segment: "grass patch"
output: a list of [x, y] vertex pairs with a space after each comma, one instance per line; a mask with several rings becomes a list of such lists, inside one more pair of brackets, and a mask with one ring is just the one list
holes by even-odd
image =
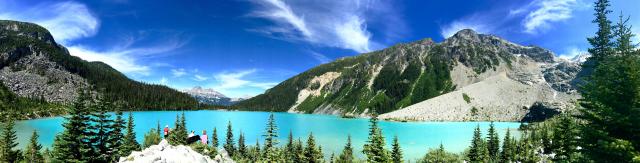
[[465, 93], [462, 94], [464, 100], [469, 104], [471, 102], [471, 98]]

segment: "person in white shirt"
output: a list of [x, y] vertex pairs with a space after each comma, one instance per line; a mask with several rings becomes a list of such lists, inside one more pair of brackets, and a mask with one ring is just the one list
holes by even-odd
[[194, 131], [190, 131], [192, 132], [188, 135], [188, 138], [190, 138], [194, 136], [195, 136], [195, 135]]

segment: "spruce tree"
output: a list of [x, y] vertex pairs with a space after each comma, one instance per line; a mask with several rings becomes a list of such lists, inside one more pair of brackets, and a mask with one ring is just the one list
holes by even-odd
[[264, 153], [263, 157], [268, 159], [266, 160], [269, 161], [275, 161], [274, 159], [276, 156], [276, 149], [273, 148], [278, 144], [277, 139], [278, 135], [277, 132], [277, 128], [275, 120], [274, 115], [275, 114], [271, 113], [268, 119], [264, 135], [261, 135], [265, 137], [264, 148]]
[[226, 134], [226, 140], [224, 145], [223, 146], [225, 150], [229, 155], [230, 156], [234, 156], [234, 154], [236, 151], [235, 143], [234, 140], [233, 136], [232, 125], [230, 121], [228, 123]]
[[212, 148], [213, 147], [217, 149], [219, 144], [219, 142], [217, 134], [217, 129], [218, 128], [214, 127], [211, 139], [212, 144]]
[[2, 142], [1, 146], [0, 147], [0, 161], [3, 162], [16, 162], [18, 159], [19, 152], [12, 149], [14, 148], [18, 145], [16, 132], [14, 129], [14, 122], [15, 124], [13, 117], [8, 117], [5, 121], [5, 123], [2, 129], [2, 136], [0, 141]]
[[305, 160], [304, 149], [302, 141], [299, 138], [294, 144], [294, 158], [292, 162], [297, 163], [304, 163]]
[[278, 142], [277, 141], [278, 134], [277, 133], [277, 126], [275, 122], [274, 114], [272, 113], [271, 113], [268, 120], [265, 133], [263, 136], [265, 137], [265, 141], [264, 146], [265, 149], [269, 149], [277, 145]]
[[123, 118], [122, 119], [123, 113], [119, 110], [123, 109], [121, 104], [117, 104], [116, 107], [116, 111], [115, 113], [116, 117], [112, 124], [111, 129], [112, 130], [110, 135], [109, 136], [109, 149], [111, 150], [107, 153], [111, 156], [111, 161], [109, 162], [113, 162], [118, 161], [121, 155], [119, 154], [123, 153], [119, 150], [123, 148], [124, 132], [123, 132], [126, 123]]
[[615, 26], [613, 33], [616, 40], [614, 44], [616, 53], [622, 55], [629, 55], [633, 54], [635, 47], [636, 49], [636, 44], [632, 43], [632, 38], [635, 36], [631, 30], [632, 26], [628, 25], [628, 20], [629, 22], [630, 17], [626, 17], [626, 19], [622, 14], [619, 16], [619, 20]]
[[42, 147], [38, 142], [38, 140], [39, 136], [35, 130], [34, 129], [32, 136], [31, 136], [29, 144], [26, 148], [23, 155], [24, 160], [22, 161], [29, 163], [43, 163], [45, 162], [44, 157], [41, 152]]
[[369, 121], [370, 123], [369, 136], [366, 144], [365, 144], [363, 148], [363, 152], [367, 157], [367, 161], [376, 163], [381, 162], [386, 162], [390, 161], [390, 159], [388, 155], [388, 152], [384, 149], [385, 143], [384, 137], [380, 128], [378, 128], [378, 121], [377, 116], [374, 115]]
[[452, 153], [446, 152], [442, 143], [441, 143], [438, 149], [430, 149], [427, 153], [423, 158], [423, 159], [419, 161], [417, 162], [426, 163], [447, 163], [462, 162], [456, 154]]
[[90, 96], [84, 91], [80, 91], [76, 100], [72, 103], [70, 108], [63, 124], [64, 130], [61, 134], [57, 135], [54, 141], [52, 154], [53, 156], [53, 160], [57, 162], [85, 162], [90, 160], [88, 157], [91, 150], [91, 146], [88, 135], [90, 135], [88, 130], [90, 119], [88, 105]]
[[239, 157], [246, 157], [247, 155], [247, 146], [245, 144], [245, 138], [243, 133], [241, 131], [238, 139], [238, 151]]
[[174, 145], [186, 145], [186, 141], [188, 134], [186, 127], [186, 119], [184, 112], [180, 115], [176, 115], [176, 120], [174, 126], [174, 128], [170, 131], [169, 138], [169, 142]]
[[[582, 99], [580, 100], [582, 108], [578, 118], [585, 122], [581, 127], [580, 144], [583, 153], [587, 158], [597, 162], [630, 162], [635, 157], [640, 159], [637, 155], [640, 151], [640, 110], [639, 110], [640, 90], [636, 89], [640, 87], [640, 59], [637, 55], [623, 54], [628, 53], [628, 44], [633, 45], [627, 32], [620, 29], [628, 29], [625, 25], [624, 19], [621, 18], [620, 27], [616, 27], [616, 33], [612, 37], [616, 38], [616, 42], [614, 42], [616, 55], [607, 55], [607, 57], [603, 57], [583, 87]], [[599, 20], [610, 12], [607, 8], [609, 5], [607, 0], [601, 0], [596, 2], [595, 10], [596, 20]], [[593, 49], [597, 49], [601, 46], [600, 42], [590, 42]], [[599, 24], [599, 31], [611, 29]]]
[[554, 126], [553, 143], [554, 148], [553, 153], [555, 153], [554, 161], [559, 162], [575, 162], [575, 154], [577, 150], [577, 142], [576, 138], [578, 134], [576, 130], [574, 121], [568, 114], [560, 116], [558, 124]]
[[502, 146], [502, 150], [500, 154], [500, 158], [499, 161], [505, 163], [513, 162], [514, 160], [514, 150], [515, 150], [513, 146], [509, 128], [507, 129]]
[[395, 136], [393, 140], [392, 149], [392, 162], [395, 163], [399, 163], [403, 162], [402, 151], [399, 144], [397, 135]]
[[110, 116], [106, 111], [112, 107], [110, 103], [105, 101], [101, 98], [99, 98], [96, 104], [92, 106], [93, 113], [91, 119], [90, 132], [92, 133], [91, 140], [93, 148], [92, 152], [93, 156], [91, 162], [108, 162], [111, 160], [110, 151], [111, 150], [109, 145], [110, 141], [109, 135], [111, 135], [113, 129], [110, 127], [113, 125], [113, 121]]
[[499, 136], [496, 130], [493, 122], [491, 122], [490, 125], [489, 132], [488, 130], [488, 135], [487, 140], [488, 138], [487, 146], [488, 152], [491, 160], [497, 161], [500, 147]]
[[294, 151], [295, 147], [294, 146], [294, 142], [293, 137], [291, 129], [290, 131], [287, 139], [287, 143], [285, 147], [285, 155], [288, 161], [289, 160], [293, 160], [295, 156], [293, 155], [295, 155]]
[[598, 24], [598, 30], [595, 36], [587, 39], [588, 41], [593, 47], [588, 49], [588, 51], [592, 56], [595, 60], [598, 63], [602, 61], [607, 57], [613, 54], [612, 44], [611, 39], [613, 38], [611, 30], [611, 21], [608, 20], [607, 15], [612, 12], [606, 7], [610, 7], [609, 0], [597, 0], [594, 5], [594, 9], [595, 11], [594, 15], [596, 18], [592, 22]]
[[339, 156], [336, 162], [341, 163], [349, 163], [353, 162], [354, 158], [353, 154], [353, 150], [351, 142], [351, 137], [349, 134], [347, 141], [347, 143], [343, 149], [341, 154]]
[[304, 150], [304, 162], [311, 163], [318, 163], [322, 162], [322, 156], [321, 149], [317, 148], [316, 145], [315, 139], [312, 132], [310, 134], [307, 141], [307, 145]]
[[157, 121], [157, 125], [156, 129], [157, 135], [159, 135], [160, 137], [160, 139], [163, 134], [163, 132], [161, 128], [160, 123], [161, 122]]
[[126, 134], [125, 134], [122, 147], [120, 151], [121, 151], [120, 155], [122, 156], [126, 156], [130, 154], [131, 152], [136, 150], [140, 150], [140, 144], [136, 141], [135, 137], [135, 133], [134, 126], [135, 126], [132, 112], [129, 112], [129, 113], [126, 130]]
[[469, 152], [467, 156], [469, 158], [469, 162], [485, 162], [488, 160], [486, 160], [484, 151], [486, 151], [486, 148], [484, 140], [483, 140], [479, 125], [475, 128], [473, 137]]

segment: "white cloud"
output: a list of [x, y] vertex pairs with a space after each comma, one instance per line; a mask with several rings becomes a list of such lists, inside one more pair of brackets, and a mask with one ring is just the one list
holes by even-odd
[[263, 89], [268, 89], [276, 85], [278, 83], [268, 82], [264, 82], [252, 81], [245, 78], [249, 75], [253, 74], [258, 70], [254, 69], [248, 69], [250, 70], [245, 70], [233, 72], [225, 72], [217, 74], [213, 77], [217, 80], [218, 84], [213, 86], [214, 89], [222, 91], [227, 91], [231, 89], [244, 88], [249, 87], [253, 87]]
[[323, 54], [312, 51], [309, 51], [309, 52], [313, 58], [317, 60], [318, 62], [323, 63], [327, 63], [331, 61], [331, 59], [324, 55]]
[[171, 69], [171, 74], [172, 72], [173, 77], [179, 77], [183, 76], [187, 74], [186, 70], [182, 68], [178, 68], [180, 69]]
[[571, 61], [572, 60], [577, 59], [576, 56], [583, 55], [589, 55], [589, 54], [586, 50], [580, 49], [576, 47], [570, 47], [566, 49], [565, 53], [561, 54], [558, 55], [559, 58]]
[[[372, 19], [384, 17], [395, 17], [396, 15], [389, 10], [379, 9], [371, 9], [373, 3], [385, 3], [382, 5], [375, 5], [375, 7], [387, 7], [392, 6], [381, 1], [369, 0], [341, 1], [307, 1], [303, 2], [295, 1], [273, 0], [252, 0], [250, 1], [258, 7], [253, 11], [248, 16], [269, 20], [275, 24], [271, 26], [260, 27], [256, 29], [250, 29], [250, 31], [258, 32], [268, 36], [289, 41], [301, 41], [320, 46], [334, 47], [353, 50], [357, 52], [367, 52], [373, 49], [379, 48], [380, 44], [371, 40], [372, 35], [367, 28], [367, 19]], [[384, 15], [377, 17], [367, 17], [367, 15], [373, 15], [374, 12], [384, 12]], [[395, 19], [388, 18], [402, 27], [402, 22]], [[388, 30], [397, 30], [389, 28]]]
[[196, 81], [204, 81], [209, 79], [210, 78], [206, 77], [196, 74], [193, 79]]
[[168, 83], [168, 79], [166, 77], [162, 77], [160, 81], [158, 82], [163, 85], [167, 85]]
[[134, 73], [144, 75], [149, 75], [151, 69], [147, 66], [141, 65], [135, 63], [135, 59], [127, 55], [127, 53], [123, 51], [98, 51], [88, 48], [81, 46], [69, 46], [68, 49], [71, 55], [77, 56], [85, 60], [90, 61], [100, 61], [105, 63], [111, 66], [119, 71], [126, 73]]
[[566, 20], [572, 17], [573, 12], [575, 8], [580, 6], [581, 2], [580, 4], [577, 0], [537, 0], [528, 5], [534, 8], [528, 13], [523, 21], [524, 31], [527, 33], [534, 34], [541, 30], [547, 29], [551, 27], [551, 23]]
[[52, 4], [48, 3], [43, 3], [27, 9], [23, 9], [12, 7], [6, 8], [0, 7], [0, 19], [5, 19], [32, 22], [40, 25], [48, 29], [57, 41], [63, 44], [65, 44], [73, 40], [92, 36], [96, 34], [98, 30], [100, 22], [84, 4], [71, 1], [66, 1]]
[[490, 33], [491, 31], [489, 27], [483, 24], [474, 22], [471, 20], [467, 19], [463, 19], [463, 20], [454, 21], [446, 26], [442, 26], [441, 29], [441, 34], [443, 38], [447, 38], [452, 36], [458, 32], [459, 31], [465, 29], [471, 29], [479, 33]]
[[149, 57], [150, 55], [169, 52], [181, 47], [184, 44], [163, 44], [158, 46], [135, 48], [126, 46], [119, 48], [113, 48], [108, 50], [102, 51], [94, 49], [80, 45], [73, 45], [67, 47], [71, 55], [76, 56], [88, 61], [100, 61], [105, 63], [111, 66], [117, 70], [126, 73], [138, 74], [148, 76], [146, 75], [150, 75], [150, 67], [146, 65], [141, 64], [137, 63], [140, 58]]

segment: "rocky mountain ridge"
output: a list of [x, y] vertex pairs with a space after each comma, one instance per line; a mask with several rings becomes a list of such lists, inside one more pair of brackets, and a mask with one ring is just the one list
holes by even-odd
[[129, 107], [142, 110], [163, 108], [170, 109], [180, 109], [193, 108], [197, 106], [197, 101], [188, 95], [164, 86], [133, 81], [108, 65], [101, 62], [88, 62], [71, 55], [67, 49], [61, 45], [57, 44], [51, 34], [44, 28], [38, 25], [30, 23], [6, 20], [0, 20], [0, 82], [15, 94], [19, 96], [57, 103], [68, 103], [74, 100], [80, 90], [89, 90], [95, 95], [100, 95], [110, 101], [124, 101]]
[[[263, 94], [239, 103], [239, 108], [259, 108], [263, 110], [345, 115], [367, 116], [376, 113], [387, 119], [443, 120], [494, 120], [515, 121], [523, 119], [529, 112], [530, 108], [535, 105], [543, 104], [553, 110], [560, 111], [571, 107], [571, 103], [579, 96], [576, 92], [576, 86], [573, 80], [581, 68], [580, 63], [560, 60], [551, 51], [535, 46], [524, 46], [513, 43], [492, 35], [479, 34], [469, 29], [461, 31], [439, 43], [426, 39], [410, 43], [400, 44], [381, 50], [341, 59], [311, 69], [291, 78], [268, 90]], [[471, 100], [467, 103], [462, 93], [492, 99], [503, 99], [498, 103], [494, 100]], [[426, 114], [438, 107], [439, 112]], [[412, 110], [402, 114], [397, 113], [407, 109]], [[456, 111], [456, 114], [446, 114], [446, 111]], [[495, 92], [488, 97], [486, 92]], [[453, 93], [458, 95], [447, 95]]]

